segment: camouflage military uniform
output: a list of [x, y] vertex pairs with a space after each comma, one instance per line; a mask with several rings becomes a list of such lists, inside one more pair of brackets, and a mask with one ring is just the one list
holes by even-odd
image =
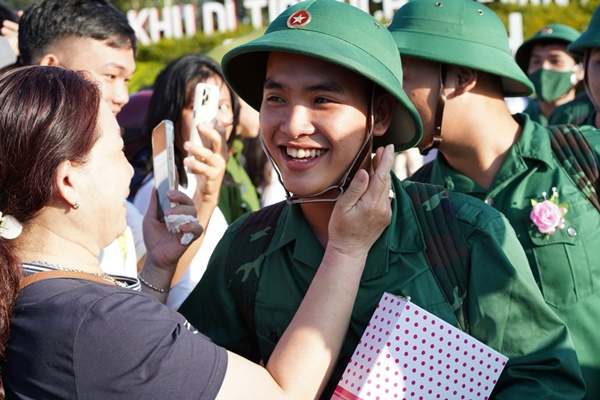
[[[512, 229], [503, 217], [480, 201], [460, 194], [452, 194], [453, 201], [471, 259], [468, 293], [468, 309], [470, 334], [509, 357], [509, 362], [494, 392], [495, 398], [516, 399], [536, 396], [557, 399], [574, 399], [582, 391], [577, 373], [577, 360], [564, 325], [544, 303], [529, 270], [526, 259]], [[267, 361], [277, 342], [293, 317], [321, 261], [324, 251], [309, 227], [297, 206], [286, 205], [279, 219], [269, 247], [253, 262], [244, 266], [247, 271], [262, 267], [257, 289], [255, 311], [256, 333], [249, 329], [235, 304], [224, 269], [230, 251], [241, 251], [234, 240], [237, 229], [246, 217], [242, 217], [231, 226], [218, 246], [201, 281], [179, 310], [192, 324], [218, 344], [247, 357], [259, 353], [262, 360]], [[457, 327], [457, 320], [449, 303], [445, 300], [425, 257], [425, 238], [403, 186], [411, 183], [402, 183], [394, 176], [393, 187], [397, 195], [391, 224], [374, 245], [369, 253], [349, 328], [336, 369], [323, 398], [331, 395], [365, 328], [383, 292], [411, 297], [415, 303]], [[559, 388], [562, 393], [552, 391], [552, 387]]]
[[583, 93], [579, 95], [572, 101], [557, 107], [550, 116], [548, 123], [550, 125], [554, 125], [571, 124], [579, 126], [582, 125], [586, 125], [595, 126], [595, 120], [596, 112], [594, 107], [586, 93]]
[[[585, 197], [572, 178], [558, 163], [552, 154], [548, 132], [544, 127], [530, 121], [526, 115], [516, 115], [523, 128], [520, 139], [511, 149], [489, 189], [485, 190], [468, 177], [452, 169], [441, 154], [435, 160], [428, 177], [423, 181], [444, 186], [449, 190], [465, 193], [485, 201], [503, 213], [514, 228], [527, 256], [529, 263], [547, 304], [568, 326], [576, 348], [590, 398], [595, 398], [600, 391], [600, 335], [596, 334], [596, 324], [600, 317], [600, 264], [598, 260], [600, 245], [600, 213]], [[532, 199], [540, 200], [544, 191], [548, 196], [555, 187], [559, 195], [559, 203], [568, 205], [564, 229], [557, 229], [553, 235], [540, 234], [531, 219]], [[595, 129], [589, 128], [582, 130], [597, 157], [600, 157], [600, 136]]]

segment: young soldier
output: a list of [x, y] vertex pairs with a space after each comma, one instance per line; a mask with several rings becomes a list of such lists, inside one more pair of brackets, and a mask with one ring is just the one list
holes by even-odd
[[576, 87], [583, 78], [583, 71], [579, 58], [567, 53], [567, 46], [573, 41], [579, 37], [580, 33], [575, 29], [569, 26], [561, 24], [549, 24], [541, 29], [521, 45], [517, 51], [515, 57], [519, 66], [528, 76], [534, 85], [536, 94], [531, 100], [523, 112], [529, 115], [531, 120], [546, 125], [553, 110], [558, 106], [574, 100], [576, 95]]
[[[449, 0], [432, 3], [424, 0], [416, 0], [408, 3], [398, 10], [389, 28], [400, 51], [404, 73], [404, 89], [418, 109], [424, 123], [424, 139], [419, 147], [427, 147], [435, 136], [439, 152], [437, 159], [420, 169], [412, 179], [442, 185], [451, 190], [468, 194], [483, 200], [505, 214], [515, 230], [527, 256], [531, 269], [548, 305], [566, 323], [572, 336], [586, 381], [589, 399], [600, 399], [600, 339], [596, 325], [600, 317], [600, 265], [597, 260], [600, 253], [600, 214], [592, 202], [597, 203], [597, 197], [583, 170], [594, 168], [600, 147], [600, 135], [593, 129], [582, 131], [567, 128], [550, 130], [532, 121], [524, 114], [511, 115], [502, 99], [507, 96], [528, 94], [531, 90], [531, 84], [510, 55], [505, 27], [497, 16], [485, 6], [469, 0]], [[588, 157], [579, 173], [575, 171], [578, 151]], [[550, 144], [562, 138], [567, 141], [556, 147]], [[588, 183], [583, 192], [575, 183]], [[571, 150], [574, 157], [559, 156]], [[495, 279], [492, 271], [488, 270], [490, 279]]]
[[[421, 124], [415, 110], [402, 89], [398, 53], [390, 33], [373, 17], [346, 3], [330, 0], [310, 0], [294, 5], [275, 18], [263, 36], [230, 51], [223, 59], [223, 69], [229, 84], [246, 102], [260, 111], [261, 137], [289, 195], [288, 200], [244, 217], [232, 224], [214, 253], [204, 277], [179, 310], [187, 319], [215, 342], [257, 362], [267, 362], [276, 343], [294, 315], [322, 259], [331, 212], [357, 166], [372, 173], [371, 154], [378, 147], [392, 142], [397, 152], [412, 147], [421, 138]], [[411, 297], [412, 301], [507, 355], [510, 360], [495, 390], [506, 398], [550, 397], [571, 399], [581, 395], [582, 385], [569, 336], [563, 324], [544, 303], [513, 231], [502, 215], [478, 200], [459, 194], [449, 199], [443, 189], [430, 185], [402, 183], [392, 173], [392, 222], [371, 248], [341, 355], [323, 398], [330, 397], [384, 291]], [[467, 292], [456, 292], [449, 276], [436, 276], [441, 272], [463, 276]], [[431, 209], [437, 210], [428, 215], [441, 221], [429, 222], [419, 215]], [[448, 249], [431, 253], [440, 239]], [[463, 254], [470, 258], [464, 270], [454, 264], [464, 260]], [[433, 263], [432, 256], [447, 256], [446, 263]], [[443, 291], [439, 283], [453, 288], [451, 293]], [[432, 193], [416, 192], [414, 188], [431, 189]], [[447, 231], [456, 228], [454, 237]], [[432, 233], [433, 228], [446, 233]]]
[[600, 98], [600, 70], [598, 60], [600, 60], [600, 6], [594, 12], [587, 28], [575, 41], [568, 46], [567, 50], [571, 53], [583, 60], [585, 94], [580, 95], [574, 100], [561, 106], [556, 108], [552, 114], [549, 121], [550, 124], [563, 124], [588, 125], [594, 126], [600, 129], [600, 116], [597, 111]]

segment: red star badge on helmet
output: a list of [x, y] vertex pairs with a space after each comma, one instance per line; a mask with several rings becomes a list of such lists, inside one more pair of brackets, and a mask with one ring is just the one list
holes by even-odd
[[310, 22], [311, 18], [311, 15], [305, 10], [301, 10], [296, 12], [289, 17], [287, 21], [287, 26], [292, 29], [299, 28], [306, 25]]

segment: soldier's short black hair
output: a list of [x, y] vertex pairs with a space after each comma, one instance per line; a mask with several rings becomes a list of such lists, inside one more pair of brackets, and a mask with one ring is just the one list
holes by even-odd
[[109, 46], [116, 48], [132, 48], [135, 54], [137, 47], [135, 32], [124, 15], [107, 0], [39, 0], [26, 9], [19, 22], [19, 51], [24, 64], [36, 64], [45, 53], [49, 46], [66, 37], [90, 38], [101, 41], [106, 41]]

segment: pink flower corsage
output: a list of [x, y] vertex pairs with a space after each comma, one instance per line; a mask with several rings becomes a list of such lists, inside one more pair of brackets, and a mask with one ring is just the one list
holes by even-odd
[[564, 216], [568, 210], [568, 204], [558, 204], [558, 198], [559, 196], [556, 188], [552, 188], [552, 194], [548, 200], [546, 197], [546, 192], [542, 193], [544, 200], [540, 201], [533, 199], [531, 201], [533, 208], [530, 213], [530, 217], [532, 221], [538, 229], [540, 233], [545, 234], [547, 239], [549, 235], [554, 235], [556, 228], [562, 229], [565, 227], [564, 220]]

